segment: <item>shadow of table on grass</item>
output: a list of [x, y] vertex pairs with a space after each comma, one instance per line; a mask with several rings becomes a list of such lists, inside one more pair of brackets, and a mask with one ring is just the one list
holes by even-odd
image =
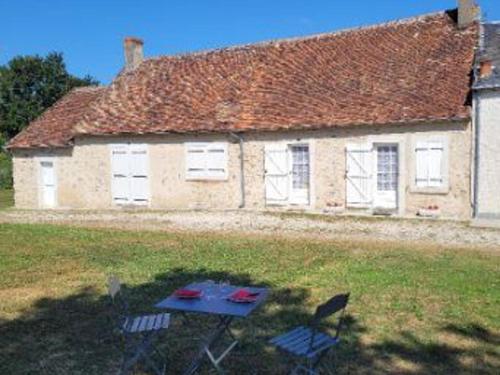
[[[14, 320], [0, 320], [0, 374], [113, 374], [117, 372], [120, 359], [119, 340], [112, 332], [110, 321], [112, 315], [108, 297], [89, 286], [69, 296], [59, 299], [42, 298], [36, 301], [29, 310], [24, 311]], [[158, 274], [152, 282], [127, 287], [126, 291], [131, 303], [132, 310], [137, 313], [153, 311], [153, 305], [170, 294], [176, 289], [194, 281], [212, 280], [229, 282], [234, 285], [268, 286], [271, 291], [268, 301], [249, 318], [235, 323], [234, 327], [241, 344], [223, 363], [230, 374], [284, 374], [288, 368], [286, 359], [267, 345], [268, 339], [297, 325], [306, 323], [312, 312], [308, 302], [309, 290], [301, 288], [289, 289], [266, 285], [246, 274], [219, 271], [175, 269], [167, 274]], [[416, 374], [445, 373], [495, 373], [494, 365], [500, 361], [499, 352], [456, 347], [449, 343], [423, 343], [411, 333], [395, 334], [396, 339], [375, 343], [363, 342], [362, 336], [367, 330], [354, 316], [348, 315], [343, 343], [329, 360], [336, 363], [338, 373], [346, 374], [369, 373], [401, 373]], [[164, 337], [160, 346], [167, 352], [170, 362], [169, 373], [178, 374], [185, 368], [198, 345], [196, 339], [203, 335], [213, 318], [196, 316], [186, 325], [178, 315], [174, 315], [172, 325]], [[479, 325], [443, 326], [443, 332], [495, 347], [500, 338]], [[202, 368], [201, 373], [209, 373], [209, 366]], [[343, 291], [332, 290], [332, 294]]]

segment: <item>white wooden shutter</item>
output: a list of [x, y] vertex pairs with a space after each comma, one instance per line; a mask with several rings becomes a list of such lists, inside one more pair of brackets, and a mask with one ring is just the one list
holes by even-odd
[[206, 144], [202, 143], [187, 143], [185, 147], [186, 147], [186, 178], [202, 178], [206, 176]]
[[441, 187], [443, 184], [443, 159], [444, 147], [442, 142], [432, 141], [434, 142], [418, 142], [415, 149], [416, 167], [415, 174], [416, 178], [415, 182], [417, 187]]
[[207, 148], [207, 156], [206, 164], [207, 170], [206, 172], [209, 177], [218, 177], [223, 178], [226, 176], [227, 166], [227, 148], [226, 144], [220, 143], [216, 143], [214, 144], [210, 144]]
[[289, 175], [288, 149], [286, 144], [274, 144], [272, 145], [266, 145], [265, 150], [265, 184], [266, 202], [270, 204], [286, 204], [289, 196]]
[[426, 187], [428, 183], [428, 146], [426, 142], [418, 142], [416, 146], [415, 152], [416, 168], [415, 175], [416, 177], [415, 182], [417, 187]]
[[145, 145], [134, 144], [130, 146], [130, 198], [134, 203], [143, 204], [147, 203], [149, 199], [148, 163], [148, 159], [147, 146]]
[[428, 169], [429, 173], [428, 179], [429, 177], [428, 186], [431, 187], [441, 187], [443, 183], [442, 163], [443, 153], [443, 144], [440, 142], [429, 142], [429, 165]]
[[129, 199], [130, 186], [129, 181], [129, 154], [128, 145], [113, 145], [111, 151], [112, 186], [112, 198], [115, 203], [127, 203]]
[[373, 149], [372, 145], [366, 144], [349, 144], [346, 148], [346, 204], [350, 207], [369, 207], [373, 201]]

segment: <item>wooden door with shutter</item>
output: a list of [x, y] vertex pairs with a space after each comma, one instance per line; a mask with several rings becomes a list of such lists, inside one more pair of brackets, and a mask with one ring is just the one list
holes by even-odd
[[289, 178], [290, 174], [289, 169], [288, 151], [287, 144], [276, 144], [266, 145], [265, 150], [265, 192], [266, 204], [273, 205], [284, 205], [288, 203], [289, 195]]
[[373, 202], [373, 148], [371, 144], [349, 144], [346, 148], [346, 206], [356, 208], [367, 208], [372, 206]]

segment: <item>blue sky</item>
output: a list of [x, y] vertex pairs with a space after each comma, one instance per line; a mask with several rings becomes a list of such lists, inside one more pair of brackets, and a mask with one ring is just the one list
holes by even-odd
[[[126, 36], [137, 36], [144, 39], [146, 56], [164, 55], [248, 43], [265, 40], [318, 33], [371, 24], [452, 8], [456, 6], [456, 0], [413, 0], [409, 1], [393, 0], [260, 0], [243, 1], [233, 0], [21, 0], [0, 0], [0, 64], [4, 64], [16, 55], [35, 54], [44, 55], [51, 51], [63, 52], [70, 72], [80, 76], [90, 74], [105, 84], [112, 80], [123, 64], [122, 40]], [[500, 0], [479, 0], [486, 18], [490, 20], [500, 20]]]

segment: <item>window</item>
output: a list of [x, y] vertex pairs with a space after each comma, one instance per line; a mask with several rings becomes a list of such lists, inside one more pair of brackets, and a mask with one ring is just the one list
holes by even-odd
[[227, 144], [223, 143], [206, 143], [199, 142], [195, 143], [186, 143], [186, 179], [227, 179]]
[[426, 142], [420, 141], [416, 145], [415, 151], [416, 163], [415, 186], [418, 188], [441, 188], [445, 186], [444, 171], [444, 146], [442, 141], [430, 141]]
[[309, 186], [309, 147], [306, 145], [300, 145], [298, 146], [291, 146], [292, 156], [292, 189], [307, 189]]
[[397, 191], [398, 171], [398, 149], [396, 145], [386, 145], [382, 146], [377, 146], [377, 191]]

